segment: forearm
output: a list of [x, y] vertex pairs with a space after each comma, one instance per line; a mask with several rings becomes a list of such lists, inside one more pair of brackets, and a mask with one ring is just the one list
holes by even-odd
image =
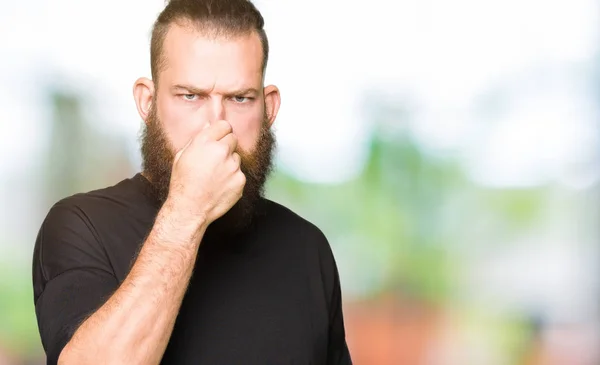
[[192, 273], [199, 244], [206, 227], [202, 221], [183, 219], [171, 213], [166, 206], [159, 214], [152, 230], [141, 250], [130, 272], [119, 288], [106, 303], [85, 321], [76, 332], [61, 354], [59, 362], [62, 365], [94, 363], [121, 364], [159, 364], [168, 342], [184, 295]]

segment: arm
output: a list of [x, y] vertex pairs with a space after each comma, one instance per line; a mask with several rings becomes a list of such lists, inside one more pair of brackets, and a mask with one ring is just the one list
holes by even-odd
[[49, 364], [71, 365], [104, 363], [113, 364], [158, 364], [163, 356], [193, 269], [198, 248], [207, 226], [228, 211], [241, 197], [246, 178], [240, 169], [240, 157], [235, 151], [237, 142], [230, 125], [224, 121], [219, 121], [201, 131], [175, 156], [168, 198], [156, 218], [155, 223], [130, 272], [118, 289], [110, 264], [85, 214], [79, 214], [74, 204], [60, 204], [48, 216], [39, 234], [34, 255], [34, 287], [38, 325]]
[[138, 257], [129, 274], [118, 289], [103, 306], [83, 322], [61, 353], [58, 363], [62, 365], [96, 363], [119, 364], [159, 364], [169, 339], [192, 272], [199, 244], [206, 227], [205, 222], [199, 219], [193, 220], [177, 216], [168, 201], [158, 214], [155, 224], [141, 250]]

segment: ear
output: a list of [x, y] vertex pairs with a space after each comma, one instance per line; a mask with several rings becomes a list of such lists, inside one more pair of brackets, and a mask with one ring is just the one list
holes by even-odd
[[273, 85], [269, 85], [264, 88], [264, 92], [265, 104], [266, 110], [265, 110], [269, 127], [271, 127], [275, 120], [279, 110], [281, 101], [279, 89]]
[[153, 81], [147, 78], [140, 78], [135, 81], [133, 91], [134, 97], [138, 112], [144, 122], [147, 122], [148, 116], [150, 112], [152, 106], [154, 94], [155, 90]]

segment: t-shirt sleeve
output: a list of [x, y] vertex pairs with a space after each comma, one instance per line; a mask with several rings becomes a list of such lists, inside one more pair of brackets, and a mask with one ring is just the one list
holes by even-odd
[[47, 364], [56, 364], [61, 352], [81, 323], [104, 303], [119, 285], [104, 250], [87, 215], [75, 204], [62, 201], [52, 207], [41, 226], [35, 244], [33, 262], [33, 279], [35, 308], [40, 336], [47, 358]]
[[330, 246], [325, 236], [319, 231], [320, 241], [320, 250], [321, 272], [324, 283], [324, 287], [327, 298], [329, 314], [329, 327], [328, 348], [327, 365], [352, 365], [351, 357], [348, 348], [346, 340], [343, 313], [342, 298], [340, 280], [337, 266]]

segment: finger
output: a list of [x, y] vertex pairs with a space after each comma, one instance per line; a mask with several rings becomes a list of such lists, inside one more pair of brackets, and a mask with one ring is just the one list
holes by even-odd
[[175, 156], [174, 160], [175, 164], [180, 158], [182, 154], [188, 147], [192, 142], [194, 140], [193, 138], [189, 140], [186, 145], [177, 152]]
[[[247, 181], [246, 175], [240, 171], [237, 175], [237, 176], [240, 181], [240, 185], [243, 187], [244, 187]], [[243, 188], [240, 193], [240, 198], [243, 194]]]
[[230, 133], [218, 141], [225, 144], [228, 146], [228, 153], [231, 154], [231, 153], [236, 152], [235, 151], [237, 147], [237, 137], [232, 133]]
[[194, 143], [196, 143], [193, 141], [205, 141], [209, 139], [210, 138], [207, 129], [211, 128], [211, 124], [208, 122], [206, 123], [205, 123], [201, 130], [196, 133], [192, 138], [186, 147], [190, 145], [189, 144]]
[[224, 120], [219, 120], [219, 121], [212, 123], [208, 128], [204, 129], [200, 132], [205, 138], [209, 140], [218, 141], [227, 135], [233, 132], [232, 125], [231, 127], [230, 123]]
[[236, 165], [239, 166], [240, 166], [241, 160], [241, 158], [239, 154], [235, 152], [232, 154], [232, 158]]

